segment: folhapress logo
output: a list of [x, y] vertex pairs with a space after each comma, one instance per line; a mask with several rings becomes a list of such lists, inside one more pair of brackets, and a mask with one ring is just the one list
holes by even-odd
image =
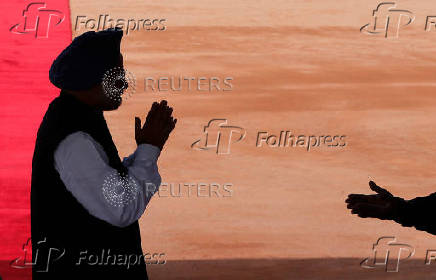
[[[295, 134], [290, 131], [292, 130], [283, 130], [278, 133], [271, 133], [267, 131], [258, 131], [255, 147], [260, 148], [301, 148], [305, 148], [306, 151], [310, 151], [314, 149], [332, 149], [336, 148], [340, 150], [347, 145], [346, 139], [347, 135], [323, 133], [322, 135]], [[206, 150], [215, 149], [217, 154], [230, 154], [230, 149], [232, 144], [242, 141], [246, 135], [246, 130], [241, 127], [235, 126], [229, 126], [226, 119], [211, 119], [204, 128], [204, 136], [200, 139], [191, 144], [191, 148], [198, 150]]]
[[378, 35], [386, 37], [384, 38], [393, 37], [398, 38], [400, 29], [412, 23], [415, 18], [412, 12], [406, 10], [400, 9], [396, 9], [396, 2], [384, 2], [379, 4], [375, 10], [373, 10], [373, 17], [372, 22], [365, 25], [361, 27], [360, 32], [371, 35]]
[[27, 238], [29, 239], [22, 245], [23, 256], [22, 257], [18, 257], [14, 259], [10, 262], [10, 266], [14, 268], [24, 268], [29, 267], [31, 268], [34, 263], [32, 263], [31, 254], [32, 250], [31, 245], [31, 238]]
[[407, 259], [414, 255], [415, 251], [414, 247], [407, 244], [396, 243], [396, 237], [380, 237], [377, 241], [373, 246], [373, 256], [365, 259], [361, 263], [361, 267], [366, 268], [374, 268], [378, 266], [384, 266], [386, 272], [398, 272], [399, 270], [400, 261]]
[[48, 38], [49, 29], [53, 26], [57, 26], [63, 22], [66, 16], [59, 10], [46, 9], [46, 3], [40, 2], [32, 2], [23, 10], [22, 15], [22, 22], [16, 24], [11, 27], [9, 31], [15, 34], [24, 34], [33, 33], [36, 38]]
[[245, 130], [240, 127], [227, 125], [227, 119], [212, 119], [204, 128], [204, 136], [200, 139], [194, 142], [191, 146], [191, 148], [199, 150], [208, 150], [214, 148], [217, 154], [230, 154], [231, 144], [241, 141], [245, 136]]
[[[23, 256], [13, 259], [10, 263], [11, 267], [20, 269], [27, 268], [31, 268], [36, 265], [38, 268], [37, 272], [48, 272], [50, 264], [57, 261], [65, 255], [65, 248], [62, 249], [50, 247], [47, 247], [47, 238], [44, 239], [35, 243], [32, 243], [32, 239], [28, 238], [27, 242], [22, 245]], [[32, 263], [32, 257], [29, 255], [32, 251], [32, 246], [37, 247], [35, 254], [33, 257], [34, 261]]]

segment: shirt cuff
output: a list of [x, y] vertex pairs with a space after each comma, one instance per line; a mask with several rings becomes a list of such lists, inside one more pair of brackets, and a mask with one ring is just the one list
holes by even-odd
[[140, 160], [148, 160], [157, 161], [158, 158], [161, 152], [159, 148], [153, 145], [149, 144], [139, 144], [135, 152], [135, 159]]
[[130, 164], [131, 166], [134, 160], [136, 155], [134, 154], [136, 153], [133, 153], [127, 157], [124, 157], [123, 159], [123, 163], [127, 168], [128, 166], [129, 168]]

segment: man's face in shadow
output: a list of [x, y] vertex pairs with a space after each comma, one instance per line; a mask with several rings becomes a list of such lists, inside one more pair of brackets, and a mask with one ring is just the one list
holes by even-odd
[[109, 81], [110, 85], [110, 89], [109, 91], [103, 86], [103, 82], [100, 83], [87, 90], [75, 91], [69, 90], [68, 92], [73, 95], [77, 97], [80, 101], [100, 110], [107, 111], [116, 110], [122, 103], [122, 96], [123, 92], [127, 89], [128, 85], [123, 67], [123, 57], [120, 52], [119, 59], [119, 63], [117, 66], [116, 70], [111, 71], [112, 75], [110, 76], [116, 78]]
[[111, 84], [110, 90], [105, 89], [102, 82], [96, 86], [93, 94], [95, 94], [97, 98], [98, 104], [101, 109], [106, 111], [115, 110], [122, 104], [122, 95], [127, 88], [128, 88], [128, 84], [125, 75], [123, 61], [123, 57], [121, 53], [120, 54], [119, 64], [117, 69], [111, 71], [112, 77], [116, 77], [108, 82]]

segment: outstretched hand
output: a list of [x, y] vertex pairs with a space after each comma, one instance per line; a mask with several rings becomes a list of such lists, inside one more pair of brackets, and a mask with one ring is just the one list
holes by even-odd
[[383, 188], [378, 186], [373, 181], [369, 181], [369, 185], [372, 190], [378, 194], [365, 195], [363, 194], [350, 194], [345, 201], [347, 204], [347, 208], [350, 209], [352, 214], [356, 214], [362, 218], [376, 218], [384, 220], [391, 220], [398, 216], [398, 211], [402, 204], [406, 203], [404, 199], [397, 197], [393, 196], [390, 192]]
[[141, 120], [139, 117], [135, 117], [135, 140], [138, 145], [143, 144], [150, 144], [156, 146], [162, 151], [164, 145], [173, 129], [175, 128], [175, 124], [177, 123], [177, 119], [174, 119], [172, 115], [173, 108], [169, 107], [166, 100], [162, 100], [160, 103], [154, 102], [146, 118], [145, 122], [143, 126], [141, 126]]

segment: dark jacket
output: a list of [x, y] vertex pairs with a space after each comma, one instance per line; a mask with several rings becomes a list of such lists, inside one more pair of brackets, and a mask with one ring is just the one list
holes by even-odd
[[[91, 215], [75, 198], [66, 188], [54, 166], [54, 152], [61, 141], [70, 134], [79, 131], [86, 132], [101, 144], [109, 159], [109, 165], [118, 170], [121, 174], [125, 174], [126, 170], [122, 164], [103, 115], [102, 111], [94, 109], [82, 103], [72, 96], [61, 91], [60, 95], [51, 102], [38, 131], [32, 164], [31, 195], [31, 220], [33, 275], [34, 280], [47, 279], [147, 279], [147, 275], [142, 251], [139, 226], [137, 221], [129, 226], [122, 228], [114, 226]], [[97, 188], [102, 186], [88, 186]]]

